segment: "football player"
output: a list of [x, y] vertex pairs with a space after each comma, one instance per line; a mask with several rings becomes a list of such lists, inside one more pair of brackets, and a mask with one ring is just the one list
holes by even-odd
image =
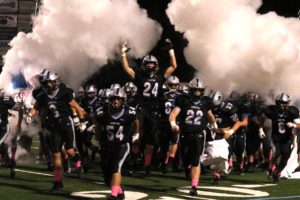
[[273, 156], [271, 162], [270, 168], [269, 175], [272, 175], [273, 182], [278, 182], [279, 180], [280, 173], [286, 165], [291, 153], [291, 145], [294, 137], [292, 129], [299, 126], [299, 109], [294, 106], [290, 106], [291, 99], [289, 95], [285, 93], [282, 93], [275, 97], [275, 105], [271, 105], [266, 107], [264, 113], [268, 118], [272, 120], [272, 136], [271, 134], [272, 141], [275, 147], [275, 152], [273, 152]]
[[[214, 116], [211, 110], [212, 108], [212, 103], [209, 97], [204, 96], [205, 89], [206, 87], [203, 83], [199, 78], [195, 78], [190, 81], [189, 86], [189, 94], [180, 96], [176, 99], [175, 103], [175, 107], [170, 114], [169, 121], [173, 132], [178, 134], [181, 130], [182, 142], [182, 146], [184, 155], [183, 158], [183, 164], [186, 169], [191, 165], [191, 188], [189, 194], [193, 196], [197, 195], [197, 186], [199, 181], [201, 169], [200, 164], [200, 156], [203, 154], [206, 137], [206, 128], [209, 122], [212, 125], [213, 129], [217, 129], [217, 124]], [[179, 125], [176, 124], [178, 119]]]
[[141, 64], [141, 67], [136, 69], [131, 67], [128, 62], [126, 52], [128, 51], [128, 47], [123, 43], [121, 50], [122, 54], [122, 65], [124, 70], [130, 77], [134, 82], [138, 89], [138, 93], [139, 111], [138, 115], [139, 115], [143, 137], [143, 141], [145, 144], [145, 153], [144, 160], [145, 174], [148, 175], [150, 174], [150, 170], [152, 159], [153, 150], [157, 140], [158, 128], [159, 124], [158, 120], [160, 111], [159, 110], [159, 101], [162, 94], [162, 88], [163, 84], [168, 77], [174, 72], [177, 67], [176, 59], [172, 44], [170, 40], [166, 40], [166, 44], [169, 53], [170, 61], [170, 65], [163, 73], [159, 73], [159, 64], [157, 58], [150, 54], [144, 57]]
[[[16, 163], [15, 158], [16, 146], [14, 147], [15, 149], [11, 151], [13, 152], [12, 153], [10, 158], [7, 151], [7, 146], [5, 143], [6, 140], [10, 131], [8, 119], [10, 115], [9, 110], [15, 110], [19, 109], [19, 107], [11, 96], [7, 95], [3, 90], [4, 89], [0, 89], [0, 154], [2, 158], [4, 158], [5, 161], [7, 165], [10, 169], [10, 174], [13, 179], [15, 176], [15, 169]], [[19, 115], [19, 119], [17, 125], [16, 130], [20, 132], [21, 130], [21, 123], [22, 115]]]
[[99, 98], [97, 96], [98, 91], [96, 86], [94, 85], [87, 85], [85, 88], [85, 96], [82, 100], [81, 102], [81, 106], [86, 112], [88, 117], [87, 124], [86, 123], [87, 128], [83, 133], [79, 131], [75, 132], [78, 134], [76, 134], [77, 146], [81, 156], [81, 158], [83, 162], [83, 167], [86, 173], [89, 170], [88, 163], [90, 161], [88, 151], [89, 149], [94, 152], [97, 152], [98, 150], [97, 146], [93, 145], [92, 142], [92, 138], [96, 132], [96, 127], [94, 118], [95, 116], [95, 110], [99, 107], [101, 103]]
[[52, 190], [55, 191], [63, 187], [62, 178], [62, 155], [61, 155], [63, 144], [66, 152], [71, 159], [76, 163], [80, 163], [78, 154], [75, 153], [75, 135], [73, 121], [71, 117], [72, 113], [71, 108], [75, 109], [79, 116], [81, 121], [80, 126], [83, 132], [86, 127], [84, 121], [84, 114], [83, 110], [74, 99], [74, 94], [73, 90], [67, 87], [63, 84], [61, 84], [60, 78], [57, 73], [52, 72], [48, 72], [45, 78], [46, 89], [36, 96], [36, 102], [34, 106], [26, 117], [26, 121], [29, 125], [32, 121], [32, 118], [36, 115], [38, 111], [44, 110], [46, 114], [46, 121], [45, 125], [51, 134], [51, 138], [52, 150], [54, 158], [54, 167], [55, 181]]
[[[212, 100], [213, 105], [212, 112], [214, 115], [218, 126], [224, 133], [224, 135], [220, 134], [215, 134], [217, 133], [212, 130], [208, 130], [210, 134], [207, 134], [207, 140], [209, 141], [213, 141], [223, 139], [225, 136], [225, 139], [229, 139], [235, 132], [239, 127], [240, 126], [240, 122], [237, 114], [237, 110], [235, 106], [229, 102], [223, 100], [223, 96], [221, 92], [219, 91], [215, 91], [210, 94], [210, 97]], [[214, 164], [216, 169], [213, 175], [214, 177], [213, 183], [214, 185], [218, 185], [220, 181], [221, 177], [222, 167], [222, 163], [218, 163]]]
[[121, 174], [122, 166], [126, 158], [130, 152], [130, 147], [129, 143], [131, 142], [132, 134], [132, 126], [134, 123], [134, 135], [137, 135], [139, 130], [139, 124], [138, 120], [136, 116], [136, 112], [135, 108], [125, 106], [126, 96], [125, 92], [120, 88], [116, 88], [112, 90], [109, 96], [109, 104], [104, 105], [98, 108], [96, 112], [96, 119], [99, 124], [100, 128], [101, 158], [101, 165], [104, 175], [104, 179], [106, 184], [111, 186], [111, 196], [107, 199], [124, 199], [125, 197], [124, 192], [121, 187]]
[[169, 121], [169, 116], [174, 107], [175, 101], [175, 99], [181, 94], [178, 92], [180, 81], [178, 77], [171, 75], [166, 81], [166, 86], [168, 91], [163, 94], [163, 97], [161, 103], [161, 107], [160, 130], [160, 138], [161, 142], [160, 143], [163, 161], [162, 164], [162, 171], [165, 175], [170, 170], [174, 160], [178, 145], [179, 139], [179, 134], [174, 134], [171, 129]]

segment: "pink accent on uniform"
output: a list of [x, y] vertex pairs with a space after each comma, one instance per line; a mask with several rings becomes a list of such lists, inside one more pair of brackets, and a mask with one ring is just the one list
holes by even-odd
[[273, 164], [271, 166], [271, 171], [274, 172], [276, 168], [276, 166], [277, 165]]
[[81, 166], [81, 161], [77, 161], [75, 164], [75, 166], [76, 168], [80, 168]]
[[169, 160], [169, 157], [167, 156], [164, 162], [165, 165], [167, 165]]
[[270, 162], [272, 159], [272, 150], [270, 150], [269, 154], [269, 158], [268, 158]]
[[120, 186], [112, 185], [111, 188], [111, 195], [116, 197], [118, 194]]
[[239, 165], [240, 169], [242, 169], [244, 165], [244, 162], [241, 162]]
[[253, 157], [251, 156], [248, 161], [250, 162], [248, 163], [253, 163], [254, 161]]
[[65, 154], [64, 159], [67, 160], [68, 158], [68, 154]]
[[151, 164], [152, 158], [152, 154], [146, 154], [145, 157], [144, 165], [146, 166], [150, 166]]
[[196, 186], [197, 188], [199, 180], [197, 177], [196, 179], [192, 179], [191, 184], [192, 186]]
[[175, 154], [173, 153], [169, 153], [169, 158], [175, 158]]
[[62, 181], [62, 171], [60, 170], [55, 170], [54, 173], [55, 177], [55, 181], [60, 182]]
[[220, 178], [220, 173], [216, 173], [218, 172], [214, 173], [214, 176]]
[[118, 194], [123, 194], [123, 191], [121, 187], [119, 186]]
[[232, 167], [233, 165], [233, 160], [231, 159], [228, 161], [229, 167]]

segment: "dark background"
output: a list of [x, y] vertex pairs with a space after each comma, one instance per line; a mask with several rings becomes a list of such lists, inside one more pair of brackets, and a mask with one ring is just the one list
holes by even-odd
[[[192, 79], [194, 74], [194, 70], [192, 66], [188, 64], [183, 55], [183, 50], [188, 43], [188, 41], [184, 38], [182, 33], [175, 31], [174, 26], [170, 22], [165, 12], [166, 9], [171, 0], [138, 0], [140, 7], [146, 9], [149, 17], [157, 21], [163, 27], [163, 31], [161, 39], [156, 47], [150, 52], [158, 58], [161, 68], [164, 69], [169, 63], [169, 58], [167, 53], [163, 49], [163, 42], [165, 38], [170, 38], [174, 45], [175, 50], [177, 59], [178, 67], [174, 75], [178, 76], [181, 81], [186, 82]], [[129, 81], [128, 77], [122, 69], [121, 63], [117, 61], [113, 61], [103, 67], [96, 73], [87, 80], [84, 84], [91, 83], [96, 84], [100, 88], [109, 87], [112, 83], [116, 82], [116, 76], [117, 78], [118, 83], [123, 84], [127, 81]], [[287, 17], [297, 17], [300, 6], [300, 0], [263, 0], [263, 5], [259, 8], [258, 13], [263, 14], [271, 11], [275, 11], [279, 15]], [[140, 61], [138, 60], [136, 61], [132, 61], [131, 65], [139, 65]]]

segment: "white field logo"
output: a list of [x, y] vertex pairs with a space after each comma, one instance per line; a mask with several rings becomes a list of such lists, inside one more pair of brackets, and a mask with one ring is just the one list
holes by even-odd
[[[192, 197], [188, 195], [190, 186], [181, 187], [177, 189], [181, 194], [178, 194], [174, 197], [166, 196], [162, 196], [157, 199], [162, 200], [181, 200], [181, 198], [202, 199], [209, 199], [206, 197], [228, 197], [243, 198], [247, 198], [264, 197], [269, 196], [268, 192], [261, 191], [256, 189], [262, 187], [275, 186], [275, 184], [257, 184], [253, 185], [235, 185], [227, 187], [209, 186], [199, 186], [198, 189], [202, 192], [198, 196]], [[103, 190], [99, 191], [89, 191], [75, 192], [71, 193], [71, 196], [87, 198], [92, 198], [90, 199], [99, 198], [106, 198], [110, 194], [110, 190]], [[126, 199], [135, 200], [143, 199], [148, 196], [146, 193], [140, 192], [130, 191], [126, 190], [125, 195]]]

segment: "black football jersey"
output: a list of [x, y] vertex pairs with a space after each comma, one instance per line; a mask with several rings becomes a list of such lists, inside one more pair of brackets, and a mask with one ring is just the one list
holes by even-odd
[[214, 107], [212, 110], [219, 128], [225, 128], [232, 127], [238, 120], [239, 122], [239, 118], [237, 114], [237, 110], [235, 106], [232, 103], [223, 101], [219, 107]]
[[165, 92], [161, 101], [160, 112], [161, 110], [161, 120], [167, 122], [169, 118], [169, 116], [171, 112], [175, 106], [175, 100], [180, 94], [179, 92], [173, 91], [168, 91], [170, 92]]
[[95, 98], [91, 99], [84, 97], [81, 102], [81, 107], [90, 115], [88, 116], [94, 117], [95, 113], [95, 111], [101, 104], [101, 102], [99, 98], [97, 97], [93, 97]]
[[138, 101], [140, 105], [150, 107], [154, 105], [159, 105], [159, 99], [161, 98], [162, 94], [162, 88], [163, 84], [166, 80], [166, 79], [162, 73], [158, 73], [152, 76], [146, 73], [141, 70], [136, 70], [135, 68], [135, 78], [134, 82], [138, 89], [137, 94]]
[[74, 97], [74, 93], [73, 90], [63, 85], [60, 85], [58, 89], [54, 95], [50, 95], [47, 91], [40, 93], [36, 96], [36, 100], [35, 107], [38, 110], [42, 110], [44, 111], [46, 116], [47, 116], [47, 123], [51, 126], [59, 124], [68, 123], [72, 112], [69, 104]]
[[201, 132], [206, 129], [208, 124], [208, 120], [207, 115], [208, 111], [212, 109], [212, 103], [210, 98], [205, 96], [200, 99], [196, 101], [191, 98], [190, 96], [186, 95], [180, 95], [175, 101], [175, 107], [179, 107], [181, 110], [179, 114], [179, 120], [181, 131], [186, 134], [200, 133]]
[[135, 119], [136, 121], [136, 109], [131, 107], [123, 107], [120, 112], [116, 114], [111, 114], [109, 105], [105, 105], [100, 107], [96, 110], [96, 111], [95, 115], [96, 119], [100, 126], [101, 136], [100, 141], [105, 145], [117, 145], [126, 143], [131, 141], [132, 131], [132, 124]]
[[13, 108], [16, 103], [15, 102], [13, 98], [12, 97], [5, 94], [2, 96], [0, 96], [0, 127], [2, 127], [8, 124], [8, 110]]
[[264, 112], [267, 117], [272, 120], [272, 137], [274, 141], [281, 142], [286, 142], [290, 140], [291, 140], [292, 133], [292, 129], [287, 127], [287, 123], [289, 122], [293, 122], [293, 120], [299, 118], [299, 110], [298, 108], [293, 106], [289, 106], [286, 111], [282, 113], [278, 112], [278, 111], [275, 105], [270, 105], [265, 108]]

